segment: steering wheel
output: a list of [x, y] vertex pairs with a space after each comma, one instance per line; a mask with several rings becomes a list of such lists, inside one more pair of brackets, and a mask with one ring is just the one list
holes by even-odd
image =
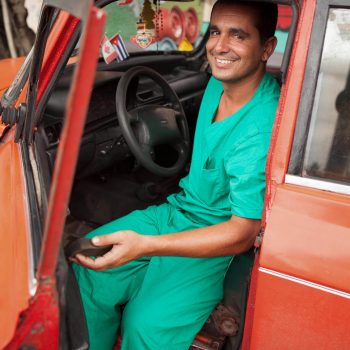
[[[119, 81], [116, 93], [116, 107], [119, 124], [124, 137], [131, 151], [140, 164], [153, 173], [162, 176], [172, 176], [178, 173], [185, 166], [190, 150], [190, 140], [187, 120], [181, 104], [175, 92], [164, 78], [154, 70], [146, 67], [133, 67], [127, 71]], [[150, 93], [152, 97], [142, 100], [137, 94], [137, 87], [139, 76], [149, 77], [154, 83], [161, 88], [163, 94], [162, 98], [152, 96], [152, 90]], [[176, 163], [168, 167], [157, 164], [154, 159], [155, 155], [155, 147], [160, 145], [169, 145], [176, 150], [177, 158]]]

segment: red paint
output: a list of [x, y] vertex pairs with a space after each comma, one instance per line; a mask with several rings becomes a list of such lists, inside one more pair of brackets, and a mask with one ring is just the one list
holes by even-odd
[[255, 310], [254, 326], [249, 350], [307, 350], [311, 349], [338, 350], [350, 349], [350, 303], [348, 299], [329, 293], [260, 272], [258, 282], [258, 291]]
[[160, 8], [156, 14], [157, 18], [155, 22], [156, 26], [156, 34], [158, 39], [160, 40], [167, 37], [171, 39], [178, 45], [184, 40], [186, 34], [185, 21], [185, 15], [179, 7], [175, 6], [170, 10], [164, 8]]
[[4, 136], [6, 132], [10, 127], [9, 125], [2, 124], [0, 121], [0, 140], [1, 140], [3, 136]]
[[6, 89], [10, 86], [16, 76], [17, 73], [22, 65], [24, 61], [24, 57], [20, 57], [16, 58], [12, 58], [4, 59], [0, 60], [0, 70], [1, 74], [0, 87], [0, 95], [2, 95]]
[[315, 16], [316, 0], [309, 0], [303, 2], [291, 60], [288, 70], [288, 78], [282, 90], [267, 163], [267, 187], [263, 225], [265, 230], [259, 266], [271, 272], [284, 275], [272, 276], [263, 271], [258, 270], [255, 304], [253, 313], [248, 309], [248, 321], [253, 317], [253, 326], [251, 332], [247, 329], [244, 337], [250, 340], [243, 349], [287, 349], [350, 349], [350, 340], [348, 335], [350, 331], [350, 284], [349, 259], [350, 239], [350, 200], [349, 196], [299, 186], [284, 184], [285, 177], [288, 167], [304, 77], [313, 22]]
[[[93, 82], [99, 50], [99, 46], [106, 18], [105, 13], [91, 5], [86, 25], [85, 35], [81, 45], [80, 60], [76, 68], [66, 114], [66, 120], [58, 150], [50, 194], [48, 213], [46, 220], [41, 256], [37, 273], [38, 287], [34, 297], [30, 301], [28, 308], [23, 312], [13, 339], [8, 345], [6, 349], [17, 349], [23, 345], [37, 349], [58, 349], [59, 319], [58, 299], [56, 287], [55, 273], [69, 197], [79, 148], [79, 143], [75, 141], [81, 138]], [[47, 70], [43, 69], [41, 73], [45, 75], [45, 79], [50, 79], [52, 73], [56, 67], [52, 66]], [[66, 24], [69, 29], [77, 21], [69, 16]], [[61, 45], [56, 41], [50, 52], [54, 52], [55, 45]], [[57, 65], [58, 60], [56, 59], [51, 63]]]
[[314, 15], [315, 11], [316, 1], [314, 0], [305, 1], [301, 10], [299, 22], [294, 42], [286, 83], [282, 86], [280, 99], [272, 134], [271, 143], [267, 159], [266, 172], [267, 185], [266, 190], [265, 206], [266, 216], [263, 221], [263, 226], [267, 220], [272, 201], [276, 185], [284, 182], [284, 178], [287, 171], [290, 153], [292, 145], [295, 127], [304, 77]]
[[333, 288], [350, 293], [350, 253], [350, 239], [349, 235], [350, 229], [350, 200], [349, 196], [312, 189], [308, 189], [297, 186], [284, 184], [277, 187], [275, 196], [266, 229], [260, 262], [260, 266], [295, 276]]
[[289, 6], [282, 5], [278, 5], [278, 11], [279, 15], [278, 16], [277, 29], [280, 30], [284, 31], [288, 31], [291, 25], [292, 21], [292, 8]]
[[242, 350], [250, 349], [250, 338], [252, 330], [253, 324], [253, 317], [255, 306], [256, 293], [257, 287], [257, 279], [259, 263], [260, 252], [258, 250], [255, 255], [254, 263], [252, 271], [247, 304], [246, 315], [245, 320], [243, 337], [241, 346]]
[[[65, 13], [61, 15], [61, 20], [56, 25], [60, 30], [50, 36], [51, 40], [46, 48], [44, 60], [41, 71], [40, 78], [38, 86], [37, 103], [39, 102], [53, 76], [59, 62], [62, 57], [73, 34], [80, 20], [72, 16], [67, 17]], [[64, 21], [63, 28], [61, 21]]]
[[184, 25], [186, 34], [186, 38], [193, 44], [194, 44], [198, 37], [199, 33], [199, 21], [197, 15], [196, 10], [192, 8], [190, 8], [184, 12], [185, 16], [185, 23]]
[[2, 262], [0, 265], [1, 287], [0, 300], [0, 350], [10, 341], [14, 334], [18, 316], [20, 312], [28, 306], [29, 295], [28, 284], [29, 277], [28, 274], [29, 268], [28, 253], [29, 249], [28, 244], [28, 233], [29, 229], [27, 220], [28, 214], [26, 199], [25, 195], [26, 191], [24, 170], [22, 164], [21, 154], [19, 145], [14, 142], [15, 128], [11, 128], [0, 141], [0, 167], [1, 171], [0, 182], [0, 202], [6, 204], [0, 211], [0, 220], [1, 224], [0, 235], [1, 256]]
[[[267, 186], [263, 225], [265, 232], [260, 259], [256, 259], [251, 284], [242, 349], [272, 349], [350, 349], [350, 303], [347, 297], [350, 293], [349, 251], [350, 247], [349, 231], [350, 227], [350, 200], [348, 196], [283, 184], [288, 165], [305, 72], [316, 0], [304, 0], [302, 6], [286, 83], [283, 85], [267, 163]], [[38, 286], [35, 296], [29, 300], [28, 281], [27, 240], [28, 224], [26, 220], [28, 213], [24, 196], [25, 190], [24, 177], [18, 144], [13, 143], [15, 128], [9, 130], [3, 138], [4, 143], [0, 150], [0, 169], [5, 169], [0, 178], [0, 194], [1, 204], [9, 200], [11, 212], [0, 211], [2, 227], [0, 234], [1, 244], [5, 246], [3, 260], [9, 262], [0, 266], [1, 274], [5, 276], [1, 304], [1, 330], [6, 342], [13, 334], [14, 317], [24, 308], [15, 335], [6, 349], [17, 349], [24, 346], [40, 349], [58, 349], [59, 325], [59, 310], [55, 276], [56, 265], [71, 186], [81, 137], [92, 86], [102, 29], [105, 18], [97, 8], [91, 8], [85, 40], [82, 44], [81, 59], [74, 79], [67, 110], [66, 121], [57, 155], [49, 202], [48, 218], [45, 225], [44, 244], [38, 271]], [[78, 21], [65, 14], [58, 22], [48, 46], [40, 79], [38, 101], [48, 84]], [[279, 24], [285, 28], [288, 24], [288, 13], [284, 14], [285, 19]], [[267, 275], [266, 271], [284, 274], [288, 277]], [[18, 260], [7, 254], [15, 251]], [[294, 276], [304, 280], [306, 285], [301, 284]], [[2, 231], [17, 235], [1, 235]], [[5, 128], [0, 125], [0, 134]], [[320, 286], [316, 289], [312, 282]]]
[[28, 308], [20, 315], [20, 319], [17, 326], [16, 334], [10, 343], [6, 346], [4, 350], [16, 350], [22, 347], [32, 348], [37, 350], [58, 349], [59, 339], [59, 319], [58, 298], [55, 283], [54, 281], [47, 280], [46, 283], [41, 283], [34, 297], [30, 300]]
[[101, 38], [106, 17], [105, 13], [95, 8], [92, 8], [86, 25], [86, 34], [83, 36], [84, 40], [81, 45], [80, 58], [75, 74], [70, 93], [65, 119], [65, 125], [62, 131], [61, 137], [56, 159], [51, 188], [43, 241], [43, 249], [38, 269], [38, 278], [45, 278], [54, 276], [63, 230], [73, 178], [80, 144], [76, 141], [81, 138], [85, 122], [88, 105], [90, 98]]

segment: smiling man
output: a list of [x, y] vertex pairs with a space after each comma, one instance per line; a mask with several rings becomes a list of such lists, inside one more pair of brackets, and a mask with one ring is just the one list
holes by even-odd
[[[207, 54], [213, 77], [209, 81], [202, 103], [197, 124], [190, 174], [180, 181], [181, 192], [169, 197], [167, 203], [160, 206], [153, 206], [143, 211], [137, 211], [101, 227], [89, 234], [95, 245], [113, 244], [112, 250], [95, 260], [78, 254], [74, 259], [74, 269], [79, 283], [87, 320], [91, 349], [112, 349], [120, 324], [122, 333], [122, 349], [136, 350], [149, 349], [188, 349], [193, 339], [215, 306], [223, 298], [223, 283], [225, 272], [233, 255], [246, 251], [251, 247], [260, 228], [265, 186], [265, 166], [271, 131], [279, 96], [279, 85], [266, 71], [266, 62], [273, 52], [277, 41], [274, 35], [277, 19], [277, 6], [273, 4], [220, 0], [213, 7], [210, 25], [210, 35], [207, 45]], [[122, 316], [119, 305], [125, 305]]]

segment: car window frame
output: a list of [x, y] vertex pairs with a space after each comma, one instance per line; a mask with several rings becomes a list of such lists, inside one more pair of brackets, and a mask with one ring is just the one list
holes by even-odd
[[[42, 12], [37, 36], [32, 50], [33, 53], [30, 64], [25, 108], [26, 110], [23, 129], [21, 128], [16, 131], [20, 133], [18, 140], [14, 140], [19, 144], [24, 172], [26, 174], [25, 178], [27, 197], [27, 205], [30, 215], [28, 219], [30, 230], [30, 249], [29, 254], [31, 263], [30, 280], [30, 290], [33, 295], [37, 284], [36, 280], [33, 276], [38, 274], [40, 267], [40, 261], [43, 248], [44, 222], [48, 220], [48, 195], [50, 191], [44, 184], [45, 180], [42, 175], [42, 168], [40, 150], [38, 143], [38, 138], [33, 137], [35, 129], [37, 113], [46, 100], [53, 84], [57, 79], [65, 64], [66, 55], [64, 53], [59, 59], [55, 70], [50, 73], [43, 72], [43, 68], [46, 63], [45, 50], [48, 44], [53, 22], [54, 22], [57, 16], [57, 10], [70, 10], [71, 15], [80, 18], [84, 18], [84, 25], [87, 20], [86, 3], [76, 6], [70, 6], [67, 0], [44, 0], [42, 8]], [[43, 74], [50, 75], [50, 81], [43, 87], [41, 87], [39, 81]], [[43, 92], [41, 95], [37, 91], [42, 88]], [[58, 7], [61, 4], [62, 8]]]
[[[56, 19], [58, 10], [54, 7], [56, 1], [46, 0], [41, 9], [44, 10], [44, 5], [48, 8], [46, 12], [42, 10], [39, 25], [39, 30], [41, 24], [43, 28], [42, 32], [37, 34], [35, 42], [31, 51], [31, 56], [28, 60], [28, 72], [26, 73], [28, 86], [24, 108], [25, 111], [23, 124], [17, 124], [15, 142], [19, 144], [20, 149], [25, 182], [26, 190], [28, 216], [29, 232], [29, 247], [30, 273], [29, 288], [31, 295], [35, 294], [37, 286], [37, 273], [40, 262], [40, 256], [43, 244], [44, 226], [44, 222], [47, 216], [47, 202], [49, 190], [43, 184], [43, 179], [41, 165], [38, 159], [38, 154], [36, 138], [33, 137], [35, 124], [35, 115], [38, 109], [38, 106], [43, 99], [45, 93], [40, 97], [38, 93], [39, 83], [39, 78], [42, 74], [41, 69], [44, 64], [44, 53], [53, 24]], [[58, 64], [56, 71], [53, 75], [53, 80], [60, 67]], [[50, 84], [43, 90], [47, 91]]]
[[311, 37], [311, 41], [308, 53], [307, 62], [297, 118], [288, 168], [285, 180], [285, 183], [335, 192], [343, 194], [350, 194], [350, 185], [338, 183], [334, 179], [303, 177], [302, 173], [304, 162], [306, 147], [309, 135], [309, 131], [314, 105], [316, 90], [322, 59], [324, 43], [329, 15], [330, 9], [335, 8], [346, 9], [350, 9], [350, 3], [346, 0], [317, 0], [315, 15]]

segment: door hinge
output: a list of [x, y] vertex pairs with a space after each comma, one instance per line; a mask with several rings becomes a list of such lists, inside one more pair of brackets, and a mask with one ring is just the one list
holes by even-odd
[[27, 109], [27, 105], [25, 103], [21, 103], [18, 108], [10, 106], [3, 108], [2, 113], [2, 121], [5, 125], [12, 126], [17, 125], [16, 133], [15, 138], [15, 142], [18, 142], [21, 133], [24, 125], [24, 122]]

